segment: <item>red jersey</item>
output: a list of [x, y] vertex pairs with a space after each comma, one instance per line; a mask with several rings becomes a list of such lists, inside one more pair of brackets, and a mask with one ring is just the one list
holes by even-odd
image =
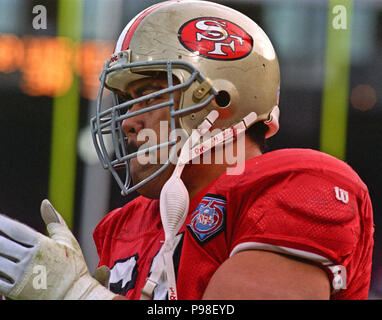
[[[179, 299], [201, 299], [210, 278], [224, 261], [241, 250], [268, 250], [311, 261], [320, 266], [327, 272], [333, 287], [331, 299], [367, 299], [369, 289], [373, 241], [373, 225], [372, 208], [367, 188], [356, 173], [345, 163], [331, 156], [317, 151], [304, 149], [285, 149], [267, 153], [246, 161], [243, 175], [222, 175], [207, 186], [191, 200], [187, 219], [178, 234], [178, 242], [174, 257], [178, 296]], [[151, 200], [141, 196], [108, 214], [94, 230], [94, 239], [100, 258], [99, 265], [107, 265], [111, 270], [110, 289], [131, 299], [139, 299], [141, 290], [151, 271], [153, 262], [161, 247], [164, 237], [159, 210], [159, 200]], [[166, 299], [167, 285], [164, 279], [154, 291], [153, 299]]]

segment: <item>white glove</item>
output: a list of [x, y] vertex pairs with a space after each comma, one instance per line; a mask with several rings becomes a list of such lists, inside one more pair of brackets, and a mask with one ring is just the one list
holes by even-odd
[[44, 200], [41, 205], [41, 215], [47, 227], [50, 238], [39, 233], [27, 226], [0, 214], [0, 293], [11, 299], [29, 299], [33, 300], [42, 299], [90, 300], [113, 299], [116, 295], [104, 287], [90, 275], [79, 245], [75, 238], [60, 215], [55, 210], [48, 200]]

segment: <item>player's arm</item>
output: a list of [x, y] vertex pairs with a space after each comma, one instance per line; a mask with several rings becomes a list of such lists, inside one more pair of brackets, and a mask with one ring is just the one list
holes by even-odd
[[257, 250], [246, 250], [236, 254], [227, 260], [220, 266], [212, 277], [204, 293], [203, 299], [237, 299], [244, 300], [248, 299], [252, 300], [259, 299], [263, 300], [292, 299], [304, 300], [313, 299], [329, 299], [330, 295], [330, 282], [327, 274], [318, 266], [283, 255], [267, 251]]

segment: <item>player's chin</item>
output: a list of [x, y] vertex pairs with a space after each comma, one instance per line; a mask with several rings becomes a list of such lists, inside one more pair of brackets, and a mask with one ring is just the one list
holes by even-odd
[[[158, 199], [162, 188], [165, 183], [171, 175], [173, 171], [174, 167], [171, 163], [168, 167], [159, 174], [150, 180], [143, 184], [143, 186], [136, 191], [143, 196], [153, 199]], [[134, 185], [135, 185], [147, 179], [150, 179], [164, 164], [145, 164], [139, 163], [137, 159], [132, 159], [130, 162], [130, 172]]]

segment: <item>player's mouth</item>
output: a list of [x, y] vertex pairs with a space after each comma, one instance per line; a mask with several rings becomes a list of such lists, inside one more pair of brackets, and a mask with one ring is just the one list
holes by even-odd
[[132, 154], [136, 153], [136, 156], [130, 159], [130, 163], [135, 162], [146, 165], [157, 164], [158, 160], [156, 154], [157, 154], [156, 150], [155, 145], [152, 146], [148, 145], [147, 141], [139, 142], [138, 142], [134, 139], [128, 139], [127, 143], [126, 144], [126, 150], [128, 155], [132, 155]]

